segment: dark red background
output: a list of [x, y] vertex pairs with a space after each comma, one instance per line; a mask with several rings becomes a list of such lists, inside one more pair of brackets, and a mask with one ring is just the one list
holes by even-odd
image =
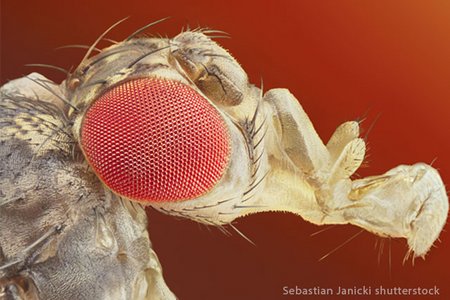
[[[174, 36], [185, 24], [207, 26], [229, 32], [233, 39], [219, 41], [238, 59], [254, 83], [259, 83], [262, 76], [265, 88], [287, 87], [298, 97], [323, 139], [328, 139], [335, 127], [344, 121], [362, 116], [368, 111], [368, 118], [364, 125], [366, 131], [377, 115], [382, 114], [369, 136], [370, 150], [369, 167], [359, 171], [361, 175], [379, 174], [401, 163], [429, 162], [438, 157], [434, 165], [439, 168], [445, 183], [450, 184], [450, 145], [449, 139], [450, 111], [450, 1], [256, 1], [252, 2], [230, 1], [217, 2], [205, 1], [120, 1], [35, 1], [1, 0], [1, 83], [26, 74], [33, 70], [22, 65], [28, 63], [48, 63], [67, 67], [76, 66], [84, 54], [82, 50], [73, 49], [54, 51], [56, 47], [68, 44], [91, 44], [104, 29], [125, 16], [132, 16], [109, 35], [113, 39], [122, 39], [142, 25], [169, 15], [170, 20], [154, 27], [153, 32]], [[163, 266], [167, 283], [180, 299], [282, 299], [282, 286], [288, 285], [332, 287], [358, 285], [416, 287], [439, 286], [441, 293], [440, 299], [450, 299], [449, 277], [450, 237], [445, 231], [425, 261], [418, 259], [413, 267], [410, 261], [402, 266], [402, 260], [407, 248], [404, 240], [391, 240], [392, 266], [389, 272], [389, 240], [385, 241], [385, 250], [378, 263], [374, 236], [366, 232], [323, 261], [317, 260], [358, 231], [354, 226], [340, 226], [313, 237], [309, 235], [322, 228], [307, 223], [292, 215], [269, 213], [238, 220], [236, 226], [256, 243], [256, 248], [235, 233], [229, 238], [214, 228], [210, 229], [187, 220], [178, 220], [149, 210], [150, 235]], [[63, 79], [61, 75], [52, 71], [35, 69], [58, 81]]]

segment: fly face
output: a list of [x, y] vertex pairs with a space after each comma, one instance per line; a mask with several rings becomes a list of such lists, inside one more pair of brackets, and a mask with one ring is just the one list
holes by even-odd
[[[2, 135], [2, 163], [6, 165], [2, 185], [7, 197], [0, 202], [0, 232], [9, 238], [0, 240], [0, 256], [3, 294], [24, 295], [38, 291], [43, 298], [69, 298], [81, 291], [93, 299], [169, 299], [174, 297], [163, 281], [160, 267], [147, 236], [144, 205], [149, 205], [165, 213], [216, 226], [222, 226], [249, 214], [267, 211], [291, 212], [314, 224], [353, 224], [381, 236], [406, 238], [411, 252], [416, 256], [424, 256], [438, 237], [446, 221], [448, 210], [448, 198], [439, 173], [432, 167], [422, 163], [394, 168], [383, 175], [354, 180], [350, 178], [365, 158], [365, 141], [359, 137], [359, 124], [353, 121], [342, 123], [327, 143], [322, 141], [297, 99], [286, 89], [264, 90], [249, 83], [245, 72], [231, 55], [208, 37], [209, 29], [183, 32], [173, 38], [135, 38], [135, 34], [89, 58], [95, 43], [77, 69], [59, 86], [36, 74], [2, 86], [1, 120], [7, 134]], [[113, 290], [104, 291], [103, 286], [115, 286]]]

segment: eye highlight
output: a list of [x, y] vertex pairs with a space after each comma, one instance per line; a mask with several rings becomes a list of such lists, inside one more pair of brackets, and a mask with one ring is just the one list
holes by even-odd
[[210, 104], [205, 98], [189, 86], [177, 81], [154, 78], [140, 78], [125, 82], [112, 88], [97, 99], [85, 114], [81, 129], [81, 146], [88, 162], [103, 182], [113, 191], [132, 200], [144, 202], [169, 202], [193, 199], [209, 192], [218, 182], [226, 171], [230, 156], [230, 136], [224, 120], [215, 107]]

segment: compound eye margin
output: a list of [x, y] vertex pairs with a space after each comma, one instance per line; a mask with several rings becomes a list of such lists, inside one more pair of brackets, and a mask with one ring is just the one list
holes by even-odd
[[230, 137], [227, 126], [221, 114], [201, 95], [189, 86], [177, 81], [149, 77], [130, 80], [115, 86], [99, 97], [86, 112], [81, 127], [81, 147], [89, 164], [106, 186], [116, 193], [129, 199], [141, 202], [170, 202], [194, 199], [212, 190], [226, 171], [230, 156]]

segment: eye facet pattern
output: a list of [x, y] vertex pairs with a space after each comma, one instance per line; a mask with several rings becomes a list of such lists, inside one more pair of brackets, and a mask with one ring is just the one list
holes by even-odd
[[134, 79], [113, 87], [98, 98], [86, 112], [81, 129], [81, 146], [90, 165], [105, 184], [116, 193], [132, 200], [143, 202], [172, 202], [192, 199], [207, 193], [218, 183], [227, 168], [231, 152], [230, 137], [225, 121], [216, 108], [195, 90], [181, 82], [150, 77]]

